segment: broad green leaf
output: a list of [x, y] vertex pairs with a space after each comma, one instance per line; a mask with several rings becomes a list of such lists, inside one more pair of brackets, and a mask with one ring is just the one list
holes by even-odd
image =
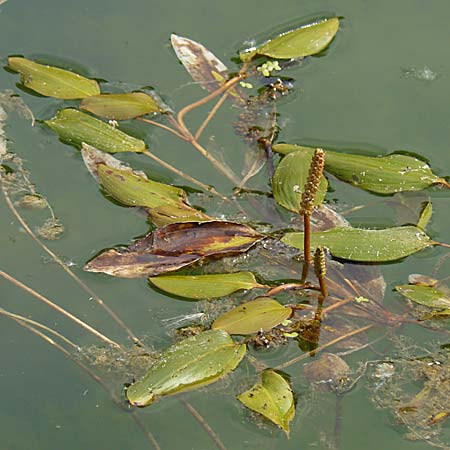
[[160, 227], [170, 224], [176, 223], [193, 222], [198, 222], [211, 221], [213, 218], [202, 212], [190, 206], [184, 202], [181, 202], [177, 204], [168, 204], [147, 210], [151, 221], [155, 226]]
[[261, 297], [243, 304], [220, 316], [216, 319], [212, 325], [212, 329], [221, 329], [226, 331], [231, 334], [250, 334], [258, 332], [260, 330], [267, 331], [278, 325], [288, 318], [292, 313], [291, 308], [282, 305], [272, 298], [266, 297]]
[[8, 57], [8, 67], [13, 70], [20, 73], [22, 82], [24, 86], [42, 95], [62, 99], [77, 99], [99, 94], [100, 90], [98, 83], [94, 80], [89, 79], [70, 71], [46, 65], [39, 64], [25, 58], [19, 57]]
[[44, 122], [58, 134], [63, 141], [80, 146], [83, 142], [93, 146], [100, 150], [110, 153], [121, 152], [142, 152], [146, 150], [145, 142], [128, 135], [108, 124], [87, 114], [81, 112], [75, 109], [70, 108], [59, 111], [55, 117]]
[[415, 285], [400, 285], [395, 288], [398, 292], [410, 300], [414, 302], [428, 307], [435, 308], [441, 308], [450, 309], [450, 299], [447, 294], [432, 287], [427, 286]]
[[146, 406], [150, 404], [159, 396], [169, 395], [211, 384], [235, 369], [246, 353], [245, 345], [236, 344], [226, 332], [219, 330], [210, 330], [176, 343], [162, 353], [159, 359], [149, 370], [143, 379], [131, 385], [127, 390], [126, 395], [131, 404], [137, 406]]
[[175, 295], [188, 298], [199, 299], [207, 299], [225, 296], [239, 290], [244, 290], [262, 287], [256, 280], [252, 272], [235, 272], [237, 273], [185, 276], [162, 276], [149, 278], [149, 281], [162, 290]]
[[[339, 258], [363, 262], [381, 262], [394, 261], [400, 259], [424, 249], [435, 244], [420, 228], [412, 226], [405, 226], [377, 230], [361, 229], [348, 227], [336, 228], [321, 232], [311, 232], [311, 251], [320, 246], [328, 248], [332, 255]], [[303, 250], [303, 233], [286, 233], [281, 240], [286, 244]]]
[[[409, 156], [398, 154], [393, 154], [381, 157], [371, 157], [346, 153], [325, 150], [325, 170], [340, 179], [353, 185], [366, 190], [382, 194], [390, 194], [398, 192], [422, 190], [434, 184], [441, 183], [442, 179], [433, 174], [429, 166], [419, 159]], [[273, 147], [274, 151], [285, 154], [297, 151], [302, 151], [313, 154], [314, 148], [285, 144], [278, 144]]]
[[429, 200], [424, 206], [421, 212], [419, 219], [417, 223], [417, 227], [423, 230], [425, 230], [431, 218], [432, 214], [432, 204]]
[[255, 385], [252, 388], [238, 396], [238, 400], [248, 408], [262, 415], [277, 425], [289, 435], [290, 430], [289, 425], [295, 414], [295, 404], [293, 394], [290, 385], [283, 377], [273, 370], [269, 369], [262, 372], [262, 382]]
[[128, 206], [141, 206], [153, 208], [170, 204], [177, 204], [185, 199], [185, 194], [183, 190], [179, 188], [150, 180], [144, 178], [136, 175], [130, 170], [117, 169], [101, 164], [97, 168], [100, 181], [105, 190], [115, 199], [121, 203]]
[[88, 111], [98, 116], [109, 119], [122, 120], [131, 119], [148, 114], [162, 112], [164, 111], [153, 97], [141, 92], [133, 92], [135, 93], [111, 94], [102, 94], [89, 97], [84, 99], [81, 103], [80, 108]]
[[302, 58], [319, 53], [328, 46], [338, 31], [339, 25], [339, 18], [330, 18], [306, 25], [302, 27], [280, 35], [255, 48], [248, 49], [240, 54], [241, 61], [248, 62], [257, 55], [262, 55], [274, 58], [285, 59]]
[[[276, 168], [272, 182], [274, 199], [282, 206], [298, 214], [304, 186], [307, 180], [313, 153], [298, 151], [289, 154], [283, 158]], [[322, 203], [326, 194], [328, 185], [326, 178], [323, 175], [315, 199], [314, 205], [317, 206]]]

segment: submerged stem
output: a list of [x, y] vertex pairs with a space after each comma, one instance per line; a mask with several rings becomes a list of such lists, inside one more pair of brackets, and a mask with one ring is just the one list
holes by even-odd
[[208, 115], [198, 129], [194, 136], [194, 139], [198, 141], [199, 138], [206, 127], [212, 119], [217, 112], [221, 105], [224, 103], [228, 96], [228, 91], [226, 91], [217, 102], [209, 113]]
[[184, 140], [188, 140], [185, 136], [172, 128], [158, 122], [154, 121], [153, 120], [141, 117], [137, 117], [136, 119], [143, 122], [156, 126], [165, 130]]
[[185, 173], [161, 159], [152, 153], [148, 150], [141, 153], [152, 159], [162, 166], [183, 178], [187, 181], [198, 186], [204, 190], [216, 196], [220, 197], [223, 201], [228, 201], [228, 198], [223, 195], [217, 191], [214, 187], [207, 185]]
[[89, 294], [91, 298], [105, 310], [105, 311], [128, 336], [137, 344], [142, 345], [140, 341], [132, 331], [112, 309], [87, 285], [66, 265], [62, 259], [42, 242], [31, 229], [19, 213], [15, 207], [9, 196], [9, 194], [4, 184], [0, 172], [0, 186], [7, 205], [12, 213], [16, 218], [29, 236], [66, 272], [85, 292]]
[[200, 424], [208, 434], [214, 442], [216, 446], [219, 450], [227, 450], [226, 448], [217, 435], [201, 414], [193, 407], [191, 403], [181, 398], [180, 400], [192, 415]]
[[120, 349], [125, 350], [122, 346], [116, 342], [112, 340], [88, 324], [58, 305], [23, 283], [1, 270], [0, 271], [0, 276], [2, 277], [16, 286], [30, 294], [40, 301], [44, 303], [51, 308], [57, 311], [77, 324], [98, 338], [102, 340], [108, 344]]

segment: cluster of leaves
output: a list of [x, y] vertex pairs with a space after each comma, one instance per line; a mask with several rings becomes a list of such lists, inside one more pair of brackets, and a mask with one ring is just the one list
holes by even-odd
[[[220, 193], [158, 159], [149, 150], [145, 142], [120, 130], [116, 121], [136, 119], [164, 128], [191, 144], [219, 170], [240, 188], [262, 167], [261, 155], [265, 155], [270, 168], [274, 152], [282, 156], [271, 178], [273, 198], [285, 210], [299, 214], [315, 148], [275, 142], [277, 135], [275, 100], [290, 91], [289, 81], [277, 73], [303, 59], [320, 53], [330, 45], [339, 29], [339, 19], [334, 17], [319, 20], [283, 34], [240, 54], [241, 68], [235, 75], [207, 49], [191, 40], [173, 34], [172, 44], [177, 55], [194, 80], [210, 93], [203, 100], [188, 106], [176, 114], [154, 92], [102, 93], [98, 82], [67, 70], [40, 64], [22, 57], [9, 57], [8, 69], [20, 73], [22, 86], [42, 95], [63, 99], [82, 99], [79, 108], [65, 108], [44, 123], [56, 132], [61, 140], [80, 148], [87, 168], [107, 194], [122, 205], [143, 209], [154, 227], [150, 233], [127, 247], [107, 249], [85, 265], [84, 270], [128, 278], [147, 277], [153, 286], [172, 295], [198, 300], [219, 298], [243, 290], [256, 290], [259, 295], [216, 318], [209, 329], [176, 343], [162, 353], [143, 378], [129, 386], [125, 394], [132, 405], [147, 406], [159, 397], [210, 384], [233, 371], [245, 356], [247, 345], [258, 340], [265, 345], [274, 336], [296, 339], [301, 349], [318, 346], [323, 296], [318, 296], [310, 273], [308, 282], [285, 284], [272, 281], [269, 285], [261, 283], [252, 271], [245, 270], [228, 273], [167, 275], [168, 273], [228, 256], [246, 253], [261, 242], [275, 242], [289, 250], [309, 252], [326, 246], [333, 258], [351, 262], [380, 263], [399, 260], [436, 244], [426, 233], [425, 229], [431, 213], [431, 203], [425, 208], [417, 224], [376, 230], [353, 228], [324, 204], [328, 186], [327, 178], [322, 173], [314, 199], [314, 229], [310, 236], [310, 249], [304, 248], [306, 229], [271, 234], [261, 232], [257, 226], [218, 219], [192, 206], [184, 189], [149, 179], [143, 172], [130, 168], [110, 154], [124, 152], [140, 153], [151, 157], [205, 190], [207, 194], [225, 198]], [[433, 173], [427, 164], [415, 157], [401, 153], [372, 157], [324, 149], [325, 173], [361, 189], [383, 195], [421, 190], [436, 184], [448, 186], [447, 182]], [[199, 137], [213, 115], [208, 117], [196, 133], [191, 133], [184, 123], [184, 115], [192, 109], [220, 95], [218, 106], [227, 99], [240, 109], [240, 122], [234, 129], [250, 144], [249, 153], [253, 157], [244, 180], [240, 180], [199, 143]], [[384, 291], [383, 280], [375, 266], [354, 266], [350, 277], [347, 269], [328, 260], [329, 270], [326, 281], [330, 290], [328, 298], [350, 316], [392, 323], [395, 319], [381, 304]], [[261, 381], [237, 397], [244, 405], [268, 418], [287, 433], [295, 411], [294, 397], [289, 381], [272, 367], [262, 371]], [[396, 289], [412, 301], [436, 308], [444, 315], [449, 309], [448, 296], [432, 286], [407, 285]], [[273, 297], [292, 288], [308, 292], [300, 303], [284, 305]], [[337, 336], [343, 338], [353, 331], [341, 326]], [[239, 206], [236, 197], [225, 197], [230, 204]], [[256, 91], [249, 80], [260, 83], [262, 87]], [[341, 280], [346, 280], [353, 290], [349, 293]], [[306, 302], [317, 302], [317, 311]], [[283, 228], [293, 227], [287, 222]]]

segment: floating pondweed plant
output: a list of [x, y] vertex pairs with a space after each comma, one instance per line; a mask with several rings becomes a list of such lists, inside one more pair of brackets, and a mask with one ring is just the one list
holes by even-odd
[[[9, 150], [4, 129], [7, 109], [12, 105], [32, 120], [32, 114], [19, 97], [7, 92], [0, 95], [0, 183], [6, 203], [27, 234], [104, 310], [134, 344], [130, 347], [114, 340], [4, 271], [0, 271], [2, 277], [72, 320], [107, 346], [82, 348], [52, 328], [0, 308], [0, 314], [19, 323], [75, 361], [109, 392], [117, 403], [117, 387], [126, 384], [125, 395], [130, 408], [147, 406], [162, 398], [205, 386], [229, 376], [245, 358], [259, 374], [252, 387], [237, 396], [240, 402], [289, 434], [295, 422], [295, 385], [281, 371], [320, 352], [341, 348], [345, 355], [366, 348], [408, 323], [429, 327], [428, 321], [418, 321], [414, 313], [415, 303], [448, 316], [448, 293], [431, 286], [401, 285], [395, 288], [412, 303], [399, 312], [382, 303], [386, 285], [378, 266], [441, 244], [429, 238], [426, 229], [433, 209], [429, 200], [422, 205], [417, 223], [382, 229], [354, 228], [326, 203], [328, 184], [326, 174], [358, 188], [384, 195], [427, 189], [434, 184], [449, 188], [448, 182], [434, 174], [430, 166], [414, 156], [397, 153], [375, 157], [277, 142], [280, 126], [278, 122], [278, 99], [288, 96], [296, 84], [282, 72], [330, 47], [341, 23], [338, 17], [327, 17], [286, 32], [240, 53], [240, 63], [230, 69], [204, 46], [186, 37], [170, 36], [175, 53], [194, 81], [209, 94], [175, 112], [166, 105], [158, 94], [144, 89], [117, 93], [102, 92], [104, 85], [65, 69], [45, 65], [23, 57], [9, 57], [8, 68], [19, 73], [23, 86], [47, 97], [77, 100], [42, 122], [63, 141], [81, 150], [85, 165], [106, 196], [125, 207], [139, 210], [151, 224], [149, 232], [129, 245], [102, 250], [83, 267], [85, 271], [126, 278], [147, 278], [150, 287], [198, 304], [192, 312], [160, 320], [178, 339], [160, 354], [153, 351], [132, 330], [41, 238], [56, 238], [63, 229], [46, 199], [34, 187], [21, 159]], [[234, 188], [232, 192], [219, 192], [205, 179], [200, 180], [157, 156], [145, 141], [120, 129], [122, 120], [133, 120], [140, 125], [158, 127], [198, 151]], [[238, 112], [233, 131], [249, 145], [243, 169], [235, 168], [209, 150], [202, 137], [222, 104], [230, 102]], [[137, 158], [150, 158], [202, 193], [191, 195], [189, 189], [162, 183], [118, 160], [123, 152], [135, 153]], [[247, 348], [269, 350], [290, 343], [300, 348], [300, 354], [271, 368]], [[48, 208], [52, 216], [35, 233], [21, 215], [20, 208]], [[195, 130], [187, 126], [186, 115], [216, 99], [216, 103]], [[224, 450], [225, 446], [193, 405], [183, 399], [183, 404], [209, 434], [217, 448]], [[261, 171], [265, 164], [272, 190], [246, 188], [251, 178]], [[327, 368], [348, 375], [348, 364], [335, 354], [323, 354]], [[155, 449], [161, 448], [135, 409], [131, 415]], [[309, 365], [305, 370], [306, 378], [317, 381], [324, 371], [322, 366]], [[445, 412], [427, 421], [433, 424], [445, 419]], [[105, 380], [112, 374], [113, 390]], [[372, 338], [368, 332], [382, 331]], [[345, 392], [339, 391], [340, 402]]]

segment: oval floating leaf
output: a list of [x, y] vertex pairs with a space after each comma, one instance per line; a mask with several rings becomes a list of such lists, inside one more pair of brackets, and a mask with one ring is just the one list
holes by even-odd
[[[381, 157], [371, 157], [325, 150], [325, 170], [340, 179], [353, 185], [372, 192], [383, 194], [390, 194], [398, 192], [422, 190], [434, 184], [441, 183], [445, 181], [433, 174], [429, 166], [417, 158], [400, 154], [393, 154]], [[279, 153], [286, 154], [297, 151], [312, 153], [314, 148], [287, 144], [277, 144], [272, 148]]]
[[62, 99], [77, 99], [99, 94], [100, 90], [98, 83], [94, 80], [89, 79], [70, 71], [46, 65], [39, 64], [25, 58], [19, 57], [8, 57], [8, 67], [13, 70], [20, 73], [22, 82], [24, 86], [42, 95]]
[[84, 99], [81, 103], [80, 108], [88, 111], [98, 116], [109, 119], [120, 120], [126, 120], [153, 113], [165, 112], [152, 96], [141, 92], [133, 92], [135, 93], [111, 94], [102, 94], [89, 97]]
[[[361, 229], [348, 227], [336, 228], [327, 231], [311, 233], [311, 251], [320, 246], [328, 248], [332, 255], [339, 258], [363, 262], [381, 262], [394, 261], [400, 259], [424, 249], [435, 244], [420, 228], [412, 226], [405, 226], [377, 230]], [[286, 233], [281, 240], [286, 244], [303, 250], [303, 233]]]
[[209, 299], [229, 295], [239, 290], [244, 290], [262, 287], [256, 280], [252, 272], [235, 272], [237, 273], [204, 275], [184, 276], [162, 276], [149, 278], [150, 282], [163, 291], [182, 297], [197, 299]]
[[128, 135], [108, 124], [87, 114], [81, 112], [75, 109], [70, 108], [59, 111], [55, 117], [44, 122], [56, 132], [64, 142], [80, 146], [83, 142], [93, 146], [100, 150], [110, 153], [121, 152], [143, 152], [146, 148], [145, 142]]
[[[312, 159], [312, 153], [298, 151], [289, 154], [282, 159], [275, 171], [272, 183], [274, 197], [277, 203], [291, 211], [299, 213], [301, 199], [305, 184], [307, 180]], [[319, 187], [315, 197], [314, 205], [317, 206], [322, 203], [326, 194], [328, 185], [326, 178], [322, 176]]]
[[262, 372], [262, 382], [253, 386], [252, 388], [238, 396], [238, 400], [248, 408], [262, 415], [277, 425], [286, 432], [287, 436], [289, 433], [289, 425], [295, 414], [295, 404], [293, 394], [289, 383], [280, 375], [276, 372], [269, 369]]
[[292, 313], [291, 308], [283, 306], [274, 299], [267, 297], [261, 297], [243, 304], [218, 317], [212, 325], [212, 329], [221, 329], [226, 331], [231, 334], [250, 334], [258, 332], [260, 330], [267, 331], [278, 325], [288, 318]]
[[150, 404], [159, 396], [169, 395], [211, 384], [235, 369], [246, 353], [245, 345], [235, 344], [226, 332], [219, 330], [210, 330], [184, 340], [173, 345], [161, 354], [160, 358], [150, 369], [142, 380], [131, 385], [127, 390], [126, 394], [129, 402], [136, 406], [146, 406]]
[[285, 59], [302, 58], [319, 53], [327, 47], [333, 39], [337, 32], [339, 27], [339, 18], [330, 18], [306, 25], [300, 28], [290, 31], [270, 40], [256, 48], [249, 49], [240, 54], [241, 60], [245, 62], [249, 61], [257, 55], [262, 55], [274, 58]]
[[410, 300], [414, 302], [428, 307], [435, 308], [441, 308], [450, 309], [450, 297], [446, 294], [432, 287], [420, 285], [400, 285], [395, 288], [398, 292]]
[[196, 222], [174, 223], [158, 229], [126, 248], [111, 249], [102, 253], [85, 265], [84, 270], [92, 272], [99, 272], [120, 277], [131, 278], [155, 276], [178, 269], [191, 264], [206, 256], [244, 253], [263, 237], [247, 226], [231, 222], [210, 221], [200, 223]]

